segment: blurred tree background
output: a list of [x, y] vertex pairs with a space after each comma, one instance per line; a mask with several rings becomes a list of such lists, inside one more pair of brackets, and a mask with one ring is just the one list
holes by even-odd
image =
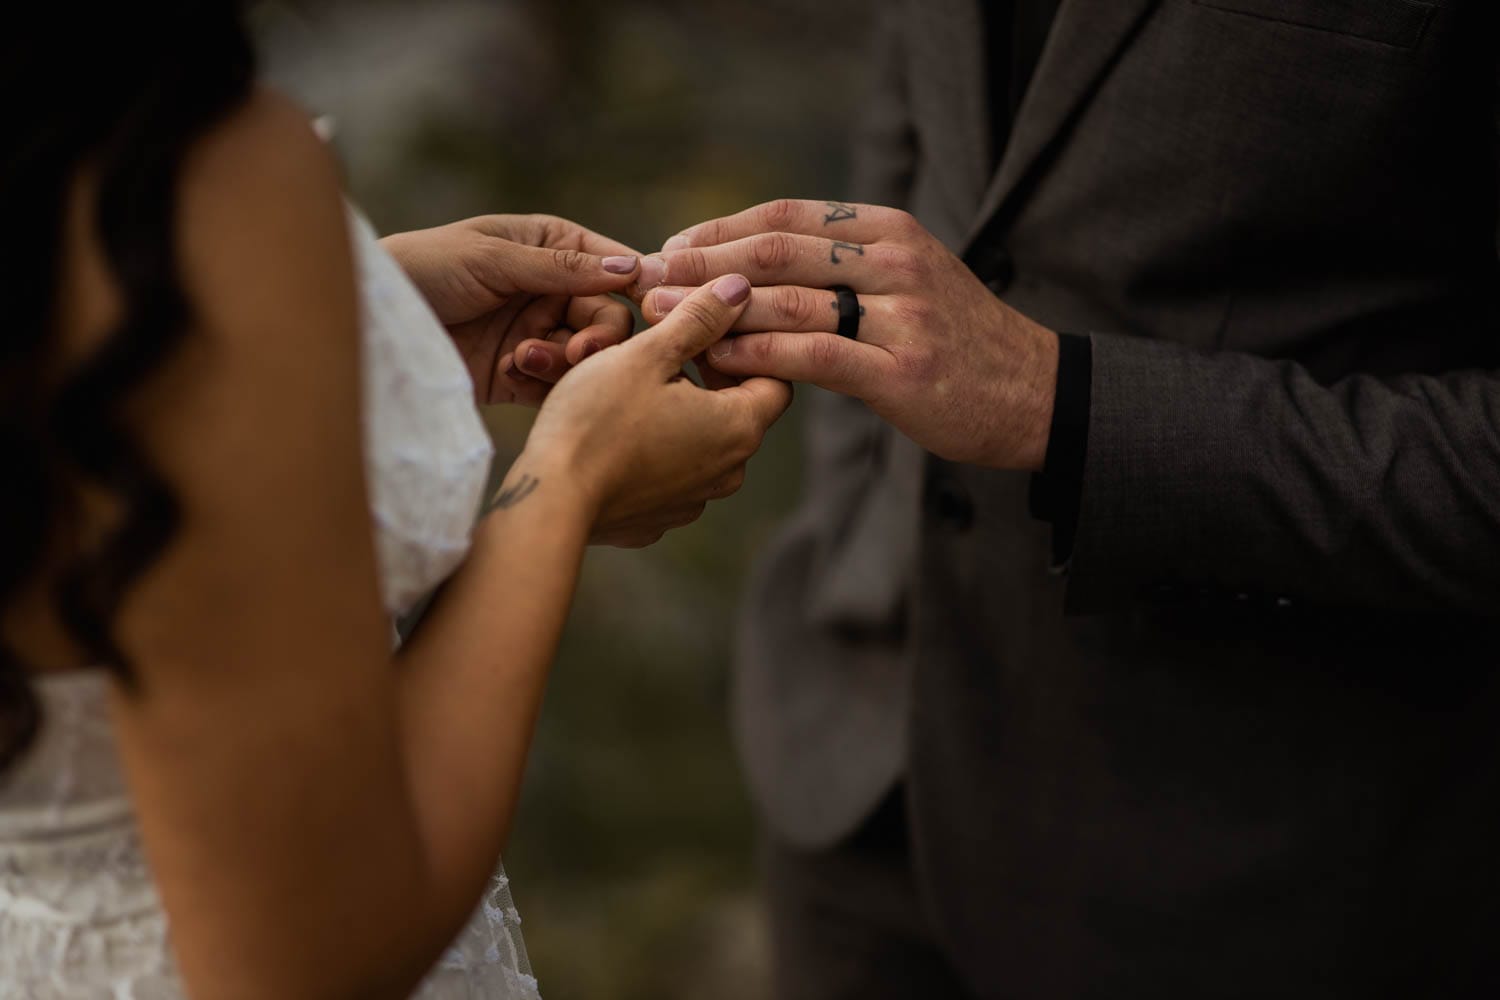
[[[777, 196], [839, 197], [845, 184], [850, 126], [864, 79], [865, 32], [872, 5], [854, 0], [733, 2], [721, 0], [306, 0], [263, 4], [255, 10], [269, 79], [317, 113], [331, 116], [352, 193], [383, 232], [422, 227], [491, 211], [561, 214], [648, 252], [685, 226]], [[725, 699], [734, 614], [752, 558], [796, 497], [799, 458], [796, 409], [753, 463], [747, 489], [648, 552], [593, 551], [549, 693], [508, 861], [534, 966], [548, 1000], [631, 1000], [710, 997], [743, 1000], [768, 996], [765, 937], [756, 889], [754, 825], [730, 746]], [[488, 415], [504, 465], [524, 438], [530, 415], [505, 407]]]

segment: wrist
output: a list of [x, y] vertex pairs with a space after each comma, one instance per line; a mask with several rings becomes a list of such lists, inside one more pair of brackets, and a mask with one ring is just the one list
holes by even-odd
[[1060, 336], [1053, 331], [1026, 320], [1027, 357], [1020, 383], [1018, 436], [1015, 446], [1013, 467], [1026, 472], [1039, 472], [1044, 468], [1051, 435], [1056, 397], [1060, 350]]
[[487, 511], [511, 509], [532, 493], [538, 494], [551, 514], [580, 522], [586, 529], [592, 527], [603, 505], [602, 490], [586, 475], [571, 448], [548, 448], [544, 452], [528, 445], [516, 459], [501, 486], [487, 504]]

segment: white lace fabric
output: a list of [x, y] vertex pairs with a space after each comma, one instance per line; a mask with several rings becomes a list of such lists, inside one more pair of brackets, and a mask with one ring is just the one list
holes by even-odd
[[[171, 956], [169, 927], [148, 870], [118, 763], [107, 708], [107, 680], [99, 673], [45, 677], [38, 686], [47, 718], [42, 737], [17, 768], [0, 780], [0, 999], [9, 1000], [183, 1000], [185, 995]], [[393, 619], [411, 608], [454, 570], [466, 553], [493, 452], [475, 408], [469, 374], [435, 317], [361, 217], [350, 213], [362, 295], [366, 463], [385, 606]], [[507, 879], [497, 860], [497, 873], [472, 920], [413, 996], [424, 1000], [538, 1000]]]

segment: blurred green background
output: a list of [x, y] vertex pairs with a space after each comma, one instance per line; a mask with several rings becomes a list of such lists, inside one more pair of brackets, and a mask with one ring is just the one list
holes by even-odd
[[[865, 76], [865, 34], [874, 4], [854, 2], [667, 0], [626, 3], [580, 0], [323, 0], [263, 4], [255, 11], [269, 78], [319, 114], [331, 115], [352, 193], [384, 233], [491, 212], [545, 212], [566, 216], [648, 252], [685, 226], [779, 196], [834, 198], [843, 193], [850, 129]], [[755, 828], [732, 753], [726, 719], [727, 666], [735, 612], [750, 562], [797, 495], [800, 423], [795, 408], [753, 463], [746, 490], [647, 552], [593, 551], [551, 685], [508, 862], [535, 971], [549, 1000], [739, 999], [768, 997], [766, 940], [755, 882]], [[505, 407], [488, 415], [504, 462], [523, 441], [530, 415]]]

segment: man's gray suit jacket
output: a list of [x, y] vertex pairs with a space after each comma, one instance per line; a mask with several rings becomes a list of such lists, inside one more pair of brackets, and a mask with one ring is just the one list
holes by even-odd
[[734, 718], [754, 795], [777, 837], [813, 849], [849, 834], [898, 781], [907, 789], [918, 887], [948, 952], [980, 996], [1476, 996], [1500, 983], [1500, 379], [1496, 134], [1500, 49], [1495, 0], [1066, 0], [993, 174], [983, 28], [976, 0], [912, 0], [887, 4], [880, 77], [860, 158], [863, 199], [907, 206], [1011, 306], [1058, 330], [1092, 335], [1092, 402], [1076, 544], [1064, 573], [1049, 566], [1049, 527], [1027, 516], [1027, 476], [950, 464], [923, 453], [856, 403], [820, 394], [811, 405], [805, 501], [760, 567], [741, 631]]

